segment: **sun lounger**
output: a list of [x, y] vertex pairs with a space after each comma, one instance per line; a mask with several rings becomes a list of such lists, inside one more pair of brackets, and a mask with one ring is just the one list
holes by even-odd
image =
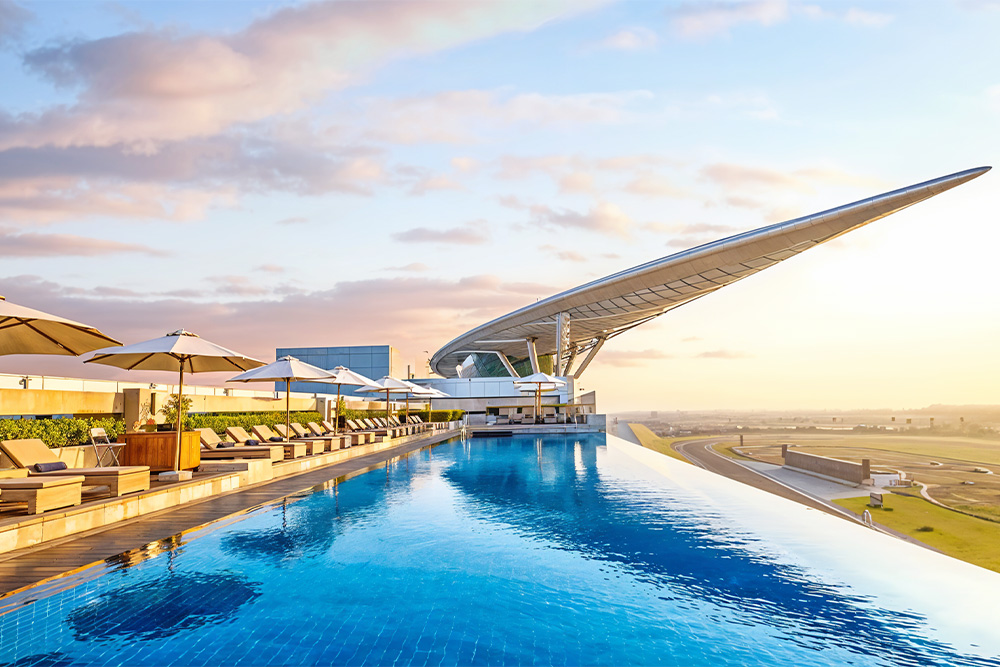
[[[321, 429], [325, 431], [324, 436], [336, 432], [331, 422], [325, 420], [321, 422], [321, 426], [317, 425], [313, 422], [309, 422], [310, 429], [314, 431]], [[355, 442], [349, 433], [343, 433], [343, 432], [334, 437], [341, 437], [341, 447], [346, 448], [359, 443]]]
[[[350, 446], [350, 438], [342, 435], [336, 435], [329, 431], [327, 431], [313, 421], [306, 424], [305, 434], [317, 437], [323, 437], [329, 440], [331, 444], [331, 450], [337, 450], [346, 448]], [[293, 429], [299, 432], [296, 426], [301, 428], [302, 424], [292, 424]]]
[[325, 443], [314, 441], [289, 439], [273, 431], [267, 425], [256, 425], [251, 428], [253, 433], [261, 442], [288, 443], [299, 443], [305, 446], [308, 455], [312, 455], [323, 452], [325, 448]]
[[27, 514], [38, 514], [47, 510], [79, 505], [82, 497], [82, 486], [86, 478], [80, 475], [46, 476], [29, 477], [27, 469], [8, 471], [4, 478], [0, 480], [0, 502], [23, 502], [27, 504]]
[[327, 441], [327, 450], [330, 451], [343, 448], [343, 438], [330, 434], [314, 433], [311, 428], [307, 428], [300, 423], [291, 422], [290, 426], [297, 437], [307, 439], [321, 438]]
[[89, 486], [108, 486], [111, 496], [117, 497], [130, 492], [148, 490], [150, 486], [149, 466], [123, 466], [92, 468], [71, 468], [46, 472], [38, 472], [34, 465], [39, 464], [54, 464], [62, 463], [51, 449], [46, 446], [40, 439], [21, 439], [19, 440], [5, 440], [0, 443], [0, 448], [17, 467], [27, 469], [29, 477], [54, 477], [72, 475], [82, 475], [85, 479], [85, 484]]
[[262, 444], [280, 444], [283, 448], [285, 459], [289, 459], [300, 458], [307, 455], [308, 451], [308, 447], [305, 443], [293, 442], [291, 443], [287, 442], [277, 443], [263, 442], [258, 438], [253, 438], [241, 427], [227, 427], [226, 434], [237, 443], [241, 445], [248, 440], [256, 440]]
[[311, 436], [300, 424], [296, 424], [305, 434], [300, 434], [298, 429], [295, 428], [296, 425], [291, 425], [291, 435], [286, 430], [284, 424], [276, 424], [273, 430], [280, 436], [290, 440], [308, 441], [320, 444], [321, 448], [314, 453], [321, 453], [332, 449], [332, 439], [320, 436]]
[[202, 449], [200, 453], [202, 460], [262, 459], [268, 459], [274, 462], [284, 460], [284, 449], [282, 445], [270, 445], [246, 446], [238, 443], [234, 446], [222, 447], [223, 441], [211, 428], [199, 428]]
[[546, 424], [556, 424], [557, 417], [556, 416], [556, 411], [554, 407], [543, 407], [543, 422]]

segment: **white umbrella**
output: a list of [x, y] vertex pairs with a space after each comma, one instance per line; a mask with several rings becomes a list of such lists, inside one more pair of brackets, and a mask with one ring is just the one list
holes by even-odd
[[355, 386], [374, 386], [374, 381], [343, 366], [337, 366], [331, 371], [328, 371], [332, 374], [326, 378], [319, 378], [314, 381], [330, 384], [336, 384], [338, 389], [337, 394], [336, 411], [334, 435], [336, 435], [339, 429], [340, 403], [342, 385]]
[[290, 381], [313, 380], [332, 377], [331, 371], [303, 362], [291, 356], [286, 356], [269, 364], [247, 371], [228, 380], [227, 382], [269, 382], [284, 381], [286, 385], [286, 434], [291, 434], [290, 427]]
[[407, 382], [387, 375], [380, 379], [355, 391], [368, 393], [379, 392], [386, 392], [386, 400], [387, 422], [391, 416], [390, 394], [393, 393], [410, 395], [413, 391], [413, 386]]
[[428, 399], [428, 406], [429, 410], [432, 410], [432, 398], [449, 398], [451, 396], [435, 388], [428, 387], [407, 381], [407, 383], [415, 388], [413, 395], [419, 397], [423, 397]]
[[0, 295], [0, 355], [19, 354], [45, 354], [78, 356], [99, 348], [122, 345], [120, 342], [87, 325], [12, 303]]
[[[541, 401], [542, 385], [547, 385], [546, 390], [552, 390], [561, 386], [565, 386], [566, 382], [554, 376], [539, 372], [513, 381], [514, 385], [523, 385], [520, 387], [522, 391], [531, 390], [536, 392], [536, 419], [541, 410]], [[536, 385], [537, 389], [529, 386]]]
[[179, 468], [183, 411], [183, 387], [184, 373], [236, 371], [243, 371], [265, 365], [262, 362], [210, 342], [182, 329], [158, 338], [122, 347], [96, 350], [94, 357], [84, 363], [98, 363], [123, 368], [127, 370], [151, 370], [174, 371], [179, 373], [177, 424], [177, 448], [175, 469]]

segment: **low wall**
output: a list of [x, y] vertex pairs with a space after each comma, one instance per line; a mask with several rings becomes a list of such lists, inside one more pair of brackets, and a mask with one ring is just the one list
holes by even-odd
[[856, 484], [861, 484], [870, 478], [870, 459], [864, 459], [859, 463], [850, 462], [792, 450], [788, 449], [788, 445], [782, 445], [782, 451], [785, 467]]

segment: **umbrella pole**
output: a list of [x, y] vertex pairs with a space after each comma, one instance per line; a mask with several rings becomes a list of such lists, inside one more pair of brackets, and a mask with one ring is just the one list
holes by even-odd
[[184, 376], [183, 359], [180, 366], [177, 400], [176, 448], [175, 463], [174, 469], [180, 471], [181, 442], [183, 417], [183, 378]]
[[290, 378], [286, 378], [286, 439], [291, 442], [290, 419]]
[[339, 432], [340, 402], [342, 384], [337, 384], [338, 390], [337, 395], [336, 412], [336, 416], [334, 434], [336, 436]]

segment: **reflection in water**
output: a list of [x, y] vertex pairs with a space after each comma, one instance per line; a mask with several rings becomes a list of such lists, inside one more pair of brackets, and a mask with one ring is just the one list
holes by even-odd
[[117, 666], [124, 663], [155, 666], [278, 664], [456, 665], [477, 664], [625, 664], [715, 667], [722, 665], [998, 665], [920, 638], [922, 618], [874, 611], [878, 601], [849, 596], [826, 576], [766, 556], [769, 545], [755, 542], [680, 490], [645, 480], [625, 463], [599, 458], [602, 438], [513, 438], [448, 444], [376, 470], [208, 527], [187, 539], [159, 542], [110, 562], [119, 569], [0, 614], [0, 664]]
[[66, 619], [78, 641], [97, 641], [113, 639], [146, 640], [168, 637], [182, 631], [226, 620], [234, 616], [241, 607], [259, 596], [259, 585], [238, 574], [170, 573], [156, 580], [130, 584], [127, 576], [122, 577], [124, 585], [103, 594], [95, 601], [72, 611]]
[[893, 656], [894, 664], [907, 665], [949, 664], [998, 664], [975, 661], [965, 663], [948, 648], [911, 632], [923, 625], [921, 616], [897, 613], [887, 615], [871, 608], [866, 600], [846, 595], [823, 583], [810, 581], [802, 569], [778, 563], [744, 547], [739, 536], [713, 534], [693, 519], [689, 502], [671, 491], [618, 479], [610, 483], [598, 474], [595, 444], [558, 440], [545, 444], [513, 440], [485, 445], [497, 453], [468, 460], [458, 457], [442, 474], [466, 495], [472, 510], [521, 532], [599, 560], [624, 566], [640, 581], [661, 588], [664, 600], [705, 602], [738, 611], [745, 624], [764, 624], [784, 631], [786, 640], [814, 650], [833, 645], [864, 656]]

